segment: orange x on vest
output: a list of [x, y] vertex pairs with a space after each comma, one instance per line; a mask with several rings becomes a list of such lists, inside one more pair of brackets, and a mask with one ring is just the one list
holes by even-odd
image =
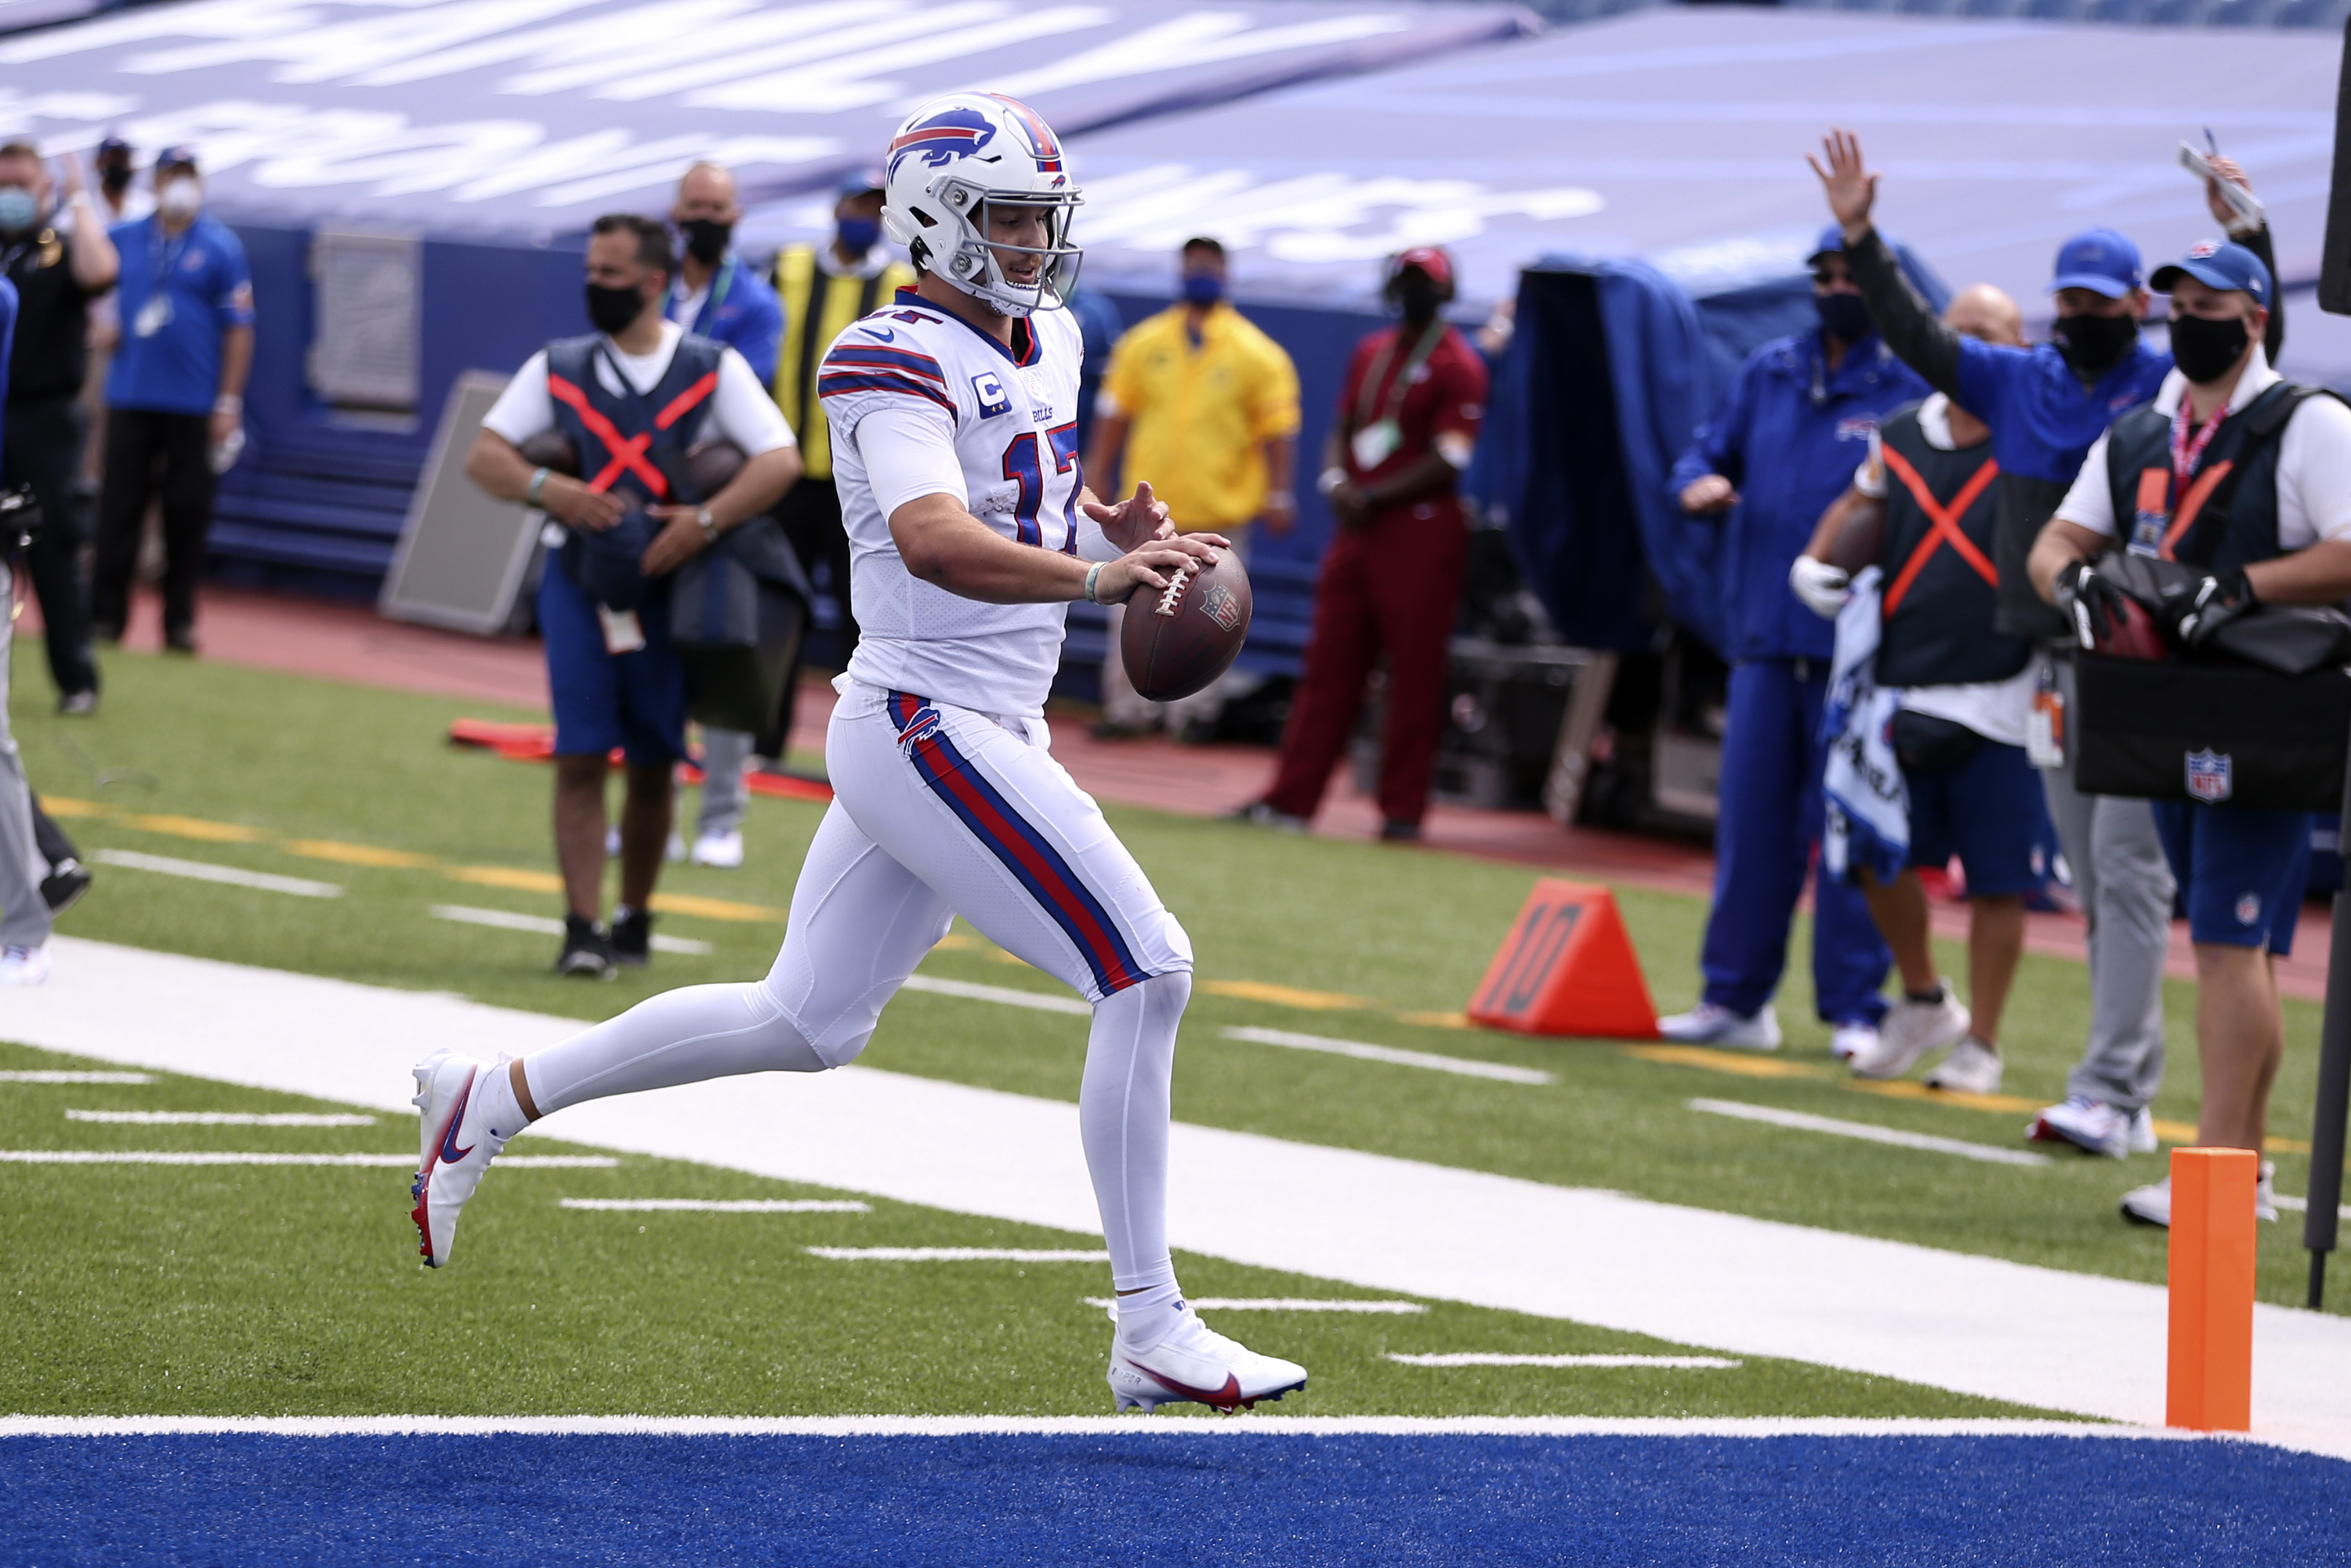
[[[2215, 489], [2233, 467], [2232, 461], [2220, 460], [2197, 473], [2169, 524], [2158, 549], [2162, 559], [2175, 559], [2174, 548], [2194, 523]], [[2161, 515], [2166, 509], [2172, 476], [2169, 467], [2142, 469], [2137, 499], [2139, 512]]]
[[[650, 433], [624, 438], [608, 418], [595, 409], [580, 388], [549, 371], [548, 379], [550, 394], [574, 409], [585, 427], [603, 443], [611, 457], [588, 486], [590, 490], [602, 493], [614, 484], [624, 470], [633, 470], [656, 500], [667, 497], [668, 480], [643, 458], [652, 439]], [[717, 372], [711, 371], [688, 387], [656, 415], [656, 429], [666, 430], [712, 394], [717, 384]]]
[[1883, 601], [1883, 616], [1890, 619], [1937, 549], [1947, 543], [1989, 584], [1997, 587], [1997, 569], [1959, 527], [1959, 522], [1999, 474], [1996, 460], [1986, 459], [1947, 505], [1938, 500], [1922, 475], [1891, 445], [1880, 444], [1880, 455], [1888, 471], [1902, 482], [1928, 518], [1929, 529], [1904, 564]]

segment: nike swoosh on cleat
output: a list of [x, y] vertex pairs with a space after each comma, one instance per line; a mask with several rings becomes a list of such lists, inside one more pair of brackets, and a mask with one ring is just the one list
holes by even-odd
[[456, 1138], [478, 1070], [469, 1076], [468, 1083], [460, 1093], [447, 1123], [438, 1156], [440, 1163], [454, 1164], [461, 1161], [469, 1155], [476, 1145], [461, 1149], [456, 1146]]
[[1240, 1402], [1242, 1396], [1237, 1375], [1230, 1373], [1222, 1387], [1213, 1392], [1194, 1388], [1149, 1368], [1129, 1357], [1126, 1364], [1180, 1396], [1214, 1407], [1230, 1410]]

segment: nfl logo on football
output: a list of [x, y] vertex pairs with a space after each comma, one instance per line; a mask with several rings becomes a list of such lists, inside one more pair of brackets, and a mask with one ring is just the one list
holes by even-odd
[[2215, 803], [2228, 800], [2232, 792], [2232, 758], [2207, 749], [2188, 754], [2186, 758], [2186, 786], [2188, 793], [2193, 800], [2208, 803]]

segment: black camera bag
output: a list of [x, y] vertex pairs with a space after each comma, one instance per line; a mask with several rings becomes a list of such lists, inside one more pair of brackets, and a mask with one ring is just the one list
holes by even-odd
[[2340, 809], [2345, 787], [2346, 746], [2351, 744], [2351, 672], [2336, 664], [2293, 676], [2247, 664], [2126, 659], [2085, 652], [2077, 654], [2077, 688], [2069, 744], [2077, 789], [2089, 794], [2332, 812]]

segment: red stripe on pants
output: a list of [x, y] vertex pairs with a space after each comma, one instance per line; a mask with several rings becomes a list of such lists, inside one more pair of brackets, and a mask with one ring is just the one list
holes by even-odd
[[1314, 814], [1355, 726], [1370, 674], [1383, 652], [1389, 662], [1379, 797], [1384, 818], [1416, 824], [1423, 818], [1444, 717], [1447, 644], [1458, 613], [1467, 552], [1467, 530], [1457, 501], [1449, 497], [1426, 503], [1433, 516], [1416, 517], [1410, 508], [1375, 517], [1364, 530], [1341, 530], [1324, 557], [1304, 670], [1283, 744], [1279, 772], [1266, 802], [1278, 811], [1308, 819]]

